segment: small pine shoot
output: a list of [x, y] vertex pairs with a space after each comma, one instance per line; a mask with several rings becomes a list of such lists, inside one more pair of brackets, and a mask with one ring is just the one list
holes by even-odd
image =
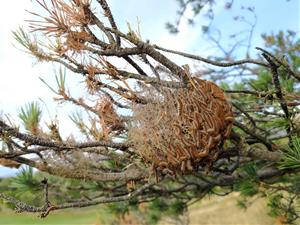
[[300, 141], [298, 137], [293, 137], [292, 140], [292, 146], [294, 147], [288, 147], [286, 151], [282, 153], [284, 154], [284, 155], [282, 160], [279, 165], [279, 169], [285, 170], [286, 169], [296, 169], [300, 167]]
[[57, 89], [55, 89], [48, 84], [45, 80], [40, 77], [39, 79], [53, 92], [58, 95], [63, 95], [65, 93], [66, 87], [65, 89], [66, 74], [66, 70], [60, 67], [58, 72], [55, 71], [55, 78], [57, 86]]
[[41, 130], [40, 131], [39, 124], [41, 119], [42, 113], [42, 111], [40, 107], [37, 102], [32, 102], [27, 104], [23, 107], [21, 107], [18, 117], [21, 119], [26, 130], [35, 135], [39, 134]]

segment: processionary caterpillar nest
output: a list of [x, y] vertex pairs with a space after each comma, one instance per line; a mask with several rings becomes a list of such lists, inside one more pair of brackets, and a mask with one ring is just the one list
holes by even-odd
[[168, 89], [162, 90], [155, 94], [148, 92], [149, 103], [144, 105], [137, 105], [133, 110], [134, 121], [129, 133], [131, 140], [144, 161], [152, 166], [155, 172], [162, 172], [174, 175], [178, 173], [189, 173], [197, 170], [199, 166], [209, 169], [218, 156], [218, 152], [224, 141], [230, 134], [233, 121], [233, 116], [231, 106], [226, 99], [223, 90], [212, 82], [203, 80], [198, 78], [191, 78], [187, 87], [172, 90]]

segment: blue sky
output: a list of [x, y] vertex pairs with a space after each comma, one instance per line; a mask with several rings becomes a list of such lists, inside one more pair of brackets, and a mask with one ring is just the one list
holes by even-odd
[[[299, 0], [293, 0], [289, 1], [283, 0], [239, 0], [235, 1], [232, 10], [224, 10], [224, 0], [217, 0], [215, 8], [215, 17], [213, 25], [221, 30], [224, 35], [232, 33], [241, 29], [241, 24], [233, 22], [232, 17], [238, 15], [243, 15], [247, 18], [251, 19], [251, 15], [245, 10], [241, 10], [241, 6], [254, 6], [257, 17], [257, 25], [254, 31], [254, 40], [260, 45], [260, 33], [266, 33], [277, 32], [280, 30], [290, 29], [299, 32], [300, 20], [300, 9]], [[141, 29], [143, 38], [148, 39], [153, 43], [162, 42], [162, 44], [167, 45], [175, 39], [181, 39], [176, 36], [169, 35], [165, 28], [165, 22], [169, 21], [173, 22], [176, 15], [177, 4], [175, 0], [155, 0], [151, 1], [135, 0], [126, 0], [126, 5], [115, 0], [111, 4], [111, 9], [115, 12], [117, 23], [125, 28], [128, 20], [132, 25], [136, 24], [137, 16], [141, 22]], [[178, 48], [182, 45], [189, 51], [199, 54], [199, 49], [204, 48], [207, 44], [201, 34], [201, 25], [207, 24], [207, 20], [202, 17], [197, 17], [195, 26], [188, 29], [183, 24], [182, 28], [184, 31], [182, 35], [187, 40], [177, 45], [171, 47]]]
[[[59, 114], [64, 111], [66, 106], [56, 106], [52, 100], [53, 95], [40, 81], [37, 77], [41, 77], [49, 81], [53, 81], [53, 64], [42, 64], [34, 65], [34, 59], [30, 57], [23, 52], [13, 46], [14, 41], [12, 37], [11, 31], [16, 29], [20, 25], [24, 24], [24, 19], [30, 19], [30, 15], [24, 10], [37, 11], [31, 0], [12, 0], [4, 2], [0, 10], [0, 66], [1, 70], [0, 77], [0, 112], [9, 113], [12, 117], [16, 117], [17, 109], [25, 103], [42, 98], [50, 109], [52, 116]], [[173, 22], [176, 15], [177, 5], [175, 0], [110, 0], [108, 2], [115, 16], [118, 25], [123, 31], [127, 31], [127, 22], [130, 22], [132, 29], [136, 28], [139, 21], [142, 38], [165, 47], [188, 52], [205, 56], [212, 53], [209, 49], [210, 43], [208, 43], [206, 38], [201, 35], [201, 26], [208, 23], [207, 19], [203, 17], [197, 17], [195, 27], [188, 26], [184, 20], [180, 25], [180, 33], [176, 35], [170, 35], [165, 28], [165, 23], [169, 21]], [[300, 9], [299, 0], [236, 0], [233, 9], [229, 11], [224, 10], [224, 1], [218, 0], [215, 9], [215, 18], [213, 26], [219, 28], [224, 35], [222, 41], [225, 46], [230, 44], [226, 36], [237, 31], [242, 29], [238, 23], [232, 21], [233, 16], [244, 14], [247, 18], [247, 13], [240, 9], [241, 5], [254, 6], [258, 19], [256, 28], [254, 31], [253, 46], [261, 46], [261, 42], [260, 33], [267, 33], [276, 32], [289, 29], [297, 32], [299, 37]], [[0, 176], [7, 176], [15, 173], [15, 170], [4, 169], [0, 167]], [[178, 57], [172, 58], [181, 65], [188, 62]], [[74, 76], [71, 77], [73, 85], [80, 81]], [[189, 8], [184, 16], [189, 17], [193, 14]], [[70, 123], [64, 119], [65, 127], [71, 127]]]

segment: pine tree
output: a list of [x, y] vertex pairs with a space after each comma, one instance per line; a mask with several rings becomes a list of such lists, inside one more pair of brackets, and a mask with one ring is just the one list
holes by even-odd
[[[128, 31], [120, 31], [106, 0], [53, 0], [49, 2], [35, 0], [43, 10], [43, 14], [31, 13], [38, 19], [30, 21], [29, 31], [21, 28], [13, 33], [17, 42], [39, 62], [51, 62], [61, 66], [55, 77], [57, 86], [53, 87], [45, 80], [41, 80], [55, 95], [56, 102], [73, 104], [82, 111], [76, 111], [69, 117], [83, 136], [79, 141], [71, 134], [64, 138], [60, 132], [62, 128], [56, 118], [44, 127], [42, 121], [42, 107], [33, 101], [20, 109], [19, 116], [23, 125], [17, 126], [5, 118], [0, 118], [0, 135], [2, 146], [0, 154], [0, 163], [6, 162], [27, 165], [16, 178], [12, 178], [9, 189], [0, 193], [1, 200], [18, 211], [40, 213], [43, 218], [53, 211], [67, 208], [84, 207], [107, 203], [107, 209], [122, 218], [131, 211], [149, 223], [157, 223], [162, 215], [178, 216], [186, 211], [191, 203], [208, 195], [226, 195], [236, 190], [241, 196], [240, 205], [246, 207], [249, 197], [259, 195], [267, 199], [271, 215], [279, 217], [289, 223], [298, 220], [300, 151], [299, 132], [299, 90], [300, 73], [299, 40], [294, 32], [281, 32], [276, 35], [264, 34], [265, 48], [256, 48], [260, 55], [255, 59], [234, 60], [231, 55], [206, 58], [161, 47], [143, 39], [140, 32], [128, 26]], [[74, 97], [66, 82], [75, 74], [80, 74], [85, 84], [85, 96], [78, 98]], [[206, 63], [205, 68], [195, 72], [187, 66], [176, 65], [167, 53]], [[196, 16], [206, 4], [212, 4], [213, 1], [192, 1]], [[228, 78], [235, 75], [251, 74], [234, 82], [228, 82]], [[177, 23], [166, 25], [171, 32], [178, 33]], [[185, 9], [185, 1], [179, 1], [181, 9]], [[198, 73], [206, 73], [206, 78], [200, 77]], [[209, 34], [209, 26], [205, 30]], [[33, 168], [39, 171], [34, 173]]]

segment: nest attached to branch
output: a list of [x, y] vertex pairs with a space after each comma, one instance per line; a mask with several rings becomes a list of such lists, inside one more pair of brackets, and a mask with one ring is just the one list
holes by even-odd
[[223, 144], [225, 139], [230, 135], [233, 121], [233, 116], [231, 106], [227, 101], [223, 91], [214, 83], [196, 78], [191, 78], [187, 88], [182, 88], [174, 90], [163, 90], [156, 94], [150, 92], [146, 94], [149, 99], [149, 103], [145, 105], [137, 105], [133, 110], [134, 121], [129, 133], [132, 142], [144, 161], [152, 166], [154, 172], [160, 172], [175, 175], [178, 173], [190, 173], [197, 170], [199, 166], [203, 166], [207, 171], [217, 159], [219, 150]]

